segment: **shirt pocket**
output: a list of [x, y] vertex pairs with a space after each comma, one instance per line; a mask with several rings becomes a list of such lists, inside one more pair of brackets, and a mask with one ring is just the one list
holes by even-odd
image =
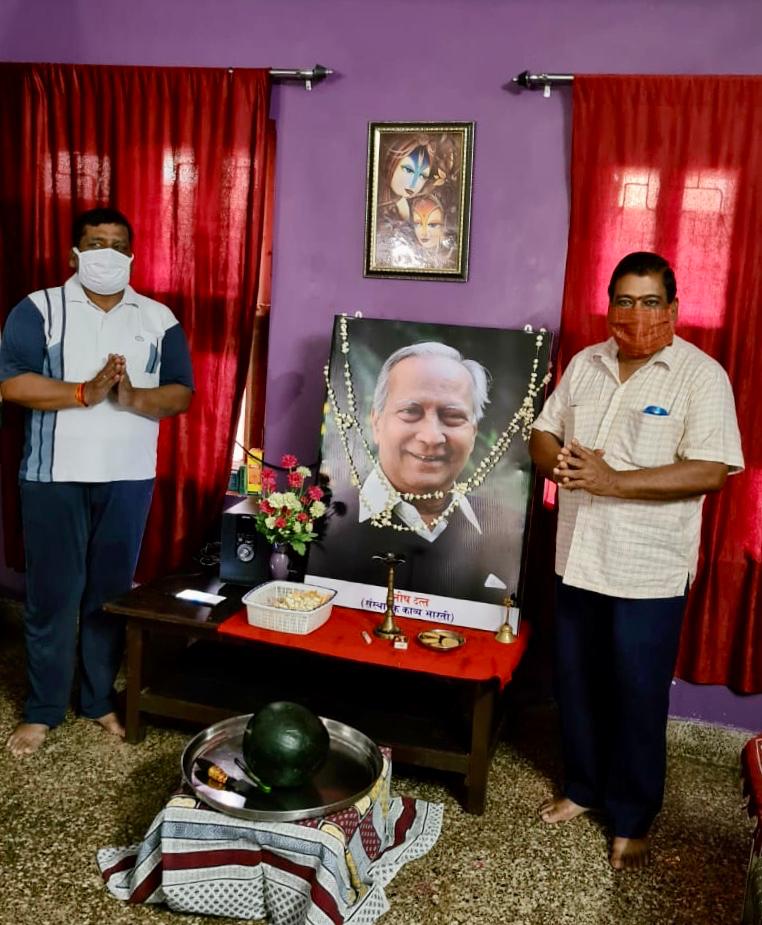
[[594, 450], [602, 415], [601, 404], [593, 402], [581, 402], [570, 405], [564, 416], [564, 444], [569, 444], [575, 438], [583, 446]]
[[678, 460], [677, 451], [683, 435], [683, 421], [670, 415], [658, 415], [648, 414], [640, 410], [631, 410], [625, 431], [626, 454], [631, 458], [632, 464], [638, 468], [650, 468], [672, 464]]
[[141, 388], [150, 388], [158, 386], [159, 382], [160, 362], [161, 358], [160, 347], [160, 340], [155, 336], [147, 335], [139, 341], [135, 340], [126, 355], [127, 371], [133, 386]]

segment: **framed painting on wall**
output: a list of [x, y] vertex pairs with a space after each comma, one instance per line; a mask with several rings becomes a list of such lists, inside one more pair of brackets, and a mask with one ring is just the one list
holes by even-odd
[[465, 281], [468, 277], [468, 263], [474, 129], [474, 122], [426, 123], [404, 123], [370, 122], [368, 130], [364, 275], [371, 277], [393, 277]]

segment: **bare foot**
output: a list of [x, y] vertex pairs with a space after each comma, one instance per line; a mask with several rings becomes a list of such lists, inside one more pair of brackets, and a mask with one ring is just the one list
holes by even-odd
[[15, 729], [7, 741], [7, 746], [14, 757], [23, 757], [31, 755], [38, 750], [44, 741], [50, 727], [44, 724], [21, 722]]
[[626, 870], [641, 869], [648, 865], [650, 858], [648, 837], [636, 838], [614, 837], [610, 858], [611, 866], [617, 870]]
[[118, 719], [116, 713], [112, 712], [94, 719], [95, 721], [103, 727], [109, 733], [123, 739], [125, 738], [125, 729]]
[[538, 812], [542, 820], [548, 824], [552, 824], [569, 821], [589, 811], [589, 807], [584, 807], [567, 798], [560, 798], [547, 801], [541, 805]]

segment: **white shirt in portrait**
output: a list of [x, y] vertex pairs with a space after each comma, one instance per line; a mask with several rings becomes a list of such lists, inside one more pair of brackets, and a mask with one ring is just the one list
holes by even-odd
[[[361, 487], [359, 495], [360, 499], [358, 521], [362, 523], [378, 515], [391, 503], [393, 512], [400, 521], [428, 542], [434, 542], [447, 528], [449, 517], [438, 522], [433, 528], [429, 528], [414, 505], [404, 500], [399, 493], [389, 482], [378, 468], [374, 468]], [[480, 524], [466, 496], [456, 491], [453, 495], [458, 502], [458, 508], [478, 533], [482, 533]], [[456, 510], [448, 516], [457, 516]]]

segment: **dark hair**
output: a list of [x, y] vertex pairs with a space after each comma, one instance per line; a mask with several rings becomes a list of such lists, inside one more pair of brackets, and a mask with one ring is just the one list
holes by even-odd
[[72, 226], [72, 247], [78, 247], [84, 233], [85, 226], [96, 226], [106, 224], [113, 224], [122, 226], [127, 229], [128, 237], [131, 245], [133, 236], [131, 225], [125, 216], [116, 209], [105, 207], [100, 207], [83, 212], [74, 219]]
[[668, 303], [674, 302], [677, 292], [675, 275], [667, 260], [659, 255], [651, 252], [633, 252], [621, 259], [614, 270], [608, 288], [609, 301], [613, 300], [616, 283], [621, 278], [627, 275], [645, 276], [652, 274], [660, 274]]

